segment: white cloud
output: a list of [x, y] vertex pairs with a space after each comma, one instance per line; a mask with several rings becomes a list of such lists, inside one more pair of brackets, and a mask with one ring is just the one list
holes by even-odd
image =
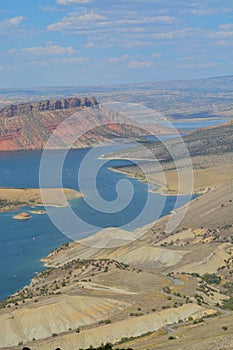
[[22, 23], [26, 18], [22, 16], [16, 16], [18, 17], [6, 18], [0, 21], [0, 35], [7, 36], [5, 37], [9, 37], [12, 35], [16, 35], [24, 33], [26, 33], [25, 29], [22, 24]]
[[95, 46], [94, 42], [88, 42], [84, 44], [83, 47], [87, 48], [91, 48], [95, 47]]
[[107, 18], [104, 16], [100, 15], [93, 13], [95, 12], [89, 12], [91, 13], [86, 13], [77, 17], [77, 20], [80, 21], [97, 21], [104, 20]]
[[76, 34], [79, 35], [82, 33], [83, 35], [87, 35], [87, 44], [83, 47], [97, 47], [99, 48], [116, 47], [116, 46], [124, 48], [149, 47], [154, 48], [156, 43], [161, 40], [168, 41], [169, 45], [172, 39], [175, 45], [175, 39], [186, 39], [190, 38], [193, 42], [196, 40], [200, 41], [200, 38], [204, 38], [209, 32], [199, 28], [185, 27], [187, 28], [178, 29], [171, 31], [164, 32], [159, 30], [160, 28], [156, 29], [150, 28], [143, 32], [135, 32], [127, 30], [125, 31], [119, 31], [118, 28], [109, 28], [104, 30], [97, 28], [95, 30], [87, 31], [77, 31]]
[[216, 10], [212, 9], [195, 9], [191, 10], [192, 15], [201, 16], [208, 16], [214, 14]]
[[40, 6], [37, 8], [41, 11], [46, 12], [64, 12], [65, 10], [64, 8], [58, 7], [47, 6], [43, 7], [44, 6]]
[[232, 47], [233, 45], [233, 41], [231, 40], [226, 41], [228, 40], [220, 40], [216, 42], [215, 45], [225, 47]]
[[[82, 47], [89, 48], [96, 47], [101, 48], [116, 47], [116, 46], [128, 48], [143, 46], [152, 46], [154, 41], [159, 38], [173, 38], [173, 33], [168, 30], [175, 19], [174, 17], [165, 15], [160, 16], [151, 14], [147, 16], [139, 12], [130, 12], [124, 11], [116, 14], [112, 11], [102, 9], [102, 13], [96, 13], [96, 11], [86, 12], [82, 14], [73, 12], [69, 13], [58, 21], [47, 26], [47, 31], [59, 31], [68, 34], [72, 33], [73, 34], [86, 36], [86, 43]], [[152, 33], [157, 33], [157, 37], [152, 35]], [[167, 28], [168, 32], [165, 32]]]
[[193, 32], [193, 29], [191, 28], [184, 28], [182, 29], [167, 32], [152, 34], [152, 37], [156, 39], [171, 39], [179, 37], [185, 37], [188, 33]]
[[[58, 31], [67, 34], [74, 34], [84, 36], [84, 48], [100, 48], [119, 47], [127, 49], [130, 48], [149, 47], [153, 48], [160, 41], [167, 41], [166, 45], [172, 44], [176, 44], [175, 40], [180, 40], [180, 45], [187, 41], [187, 45], [197, 46], [203, 43], [205, 39], [211, 34], [211, 31], [206, 29], [199, 23], [194, 27], [189, 27], [185, 25], [185, 17], [183, 22], [178, 18], [167, 15], [169, 12], [160, 13], [152, 10], [140, 11], [128, 11], [116, 10], [116, 14], [112, 10], [101, 8], [82, 13], [71, 12], [64, 16], [58, 21], [47, 26], [47, 31]], [[219, 33], [218, 38], [223, 39], [231, 34], [226, 34], [224, 30], [219, 27], [216, 31], [225, 33], [223, 34]], [[151, 59], [159, 57], [157, 56], [151, 56]], [[187, 17], [187, 21], [190, 15], [190, 11]], [[197, 10], [193, 9], [194, 13]]]
[[225, 24], [220, 24], [218, 27], [222, 30], [233, 30], [233, 23], [229, 23]]
[[122, 47], [130, 48], [141, 47], [148, 47], [152, 45], [151, 41], [147, 39], [150, 39], [148, 38], [144, 39], [143, 37], [142, 40], [132, 39], [130, 37], [125, 39], [120, 41], [122, 42], [120, 43]]
[[153, 58], [157, 58], [162, 56], [161, 53], [153, 53], [152, 56]]
[[91, 2], [91, 0], [57, 0], [57, 2], [56, 0], [57, 4], [63, 5], [78, 4], [86, 4]]
[[90, 22], [96, 22], [101, 21], [106, 19], [106, 17], [95, 13], [93, 12], [87, 12], [81, 15], [73, 14], [68, 15], [70, 16], [65, 16], [58, 22], [48, 25], [47, 30], [50, 31], [55, 31], [74, 30], [82, 30], [86, 28], [86, 29], [90, 30]]
[[118, 32], [125, 33], [145, 33], [146, 31], [146, 29], [142, 27], [123, 27], [125, 28], [120, 28], [119, 27]]
[[158, 39], [172, 39], [174, 37], [174, 33], [172, 32], [166, 32], [164, 33], [157, 33], [152, 35], [153, 38]]
[[120, 25], [120, 24], [129, 25], [134, 24], [132, 25], [139, 24], [143, 24], [160, 23], [162, 22], [167, 23], [171, 23], [174, 21], [174, 17], [170, 16], [148, 16], [150, 17], [145, 17], [133, 19], [124, 19], [115, 21], [115, 24]]
[[129, 68], [135, 69], [148, 68], [152, 66], [153, 65], [153, 61], [141, 61], [133, 60], [135, 61], [131, 61], [129, 64]]
[[2, 54], [7, 55], [15, 55], [17, 52], [18, 51], [14, 48], [12, 48], [8, 50], [3, 52]]
[[214, 31], [210, 33], [209, 33], [208, 37], [211, 38], [229, 38], [233, 36], [233, 31]]
[[[70, 58], [64, 57], [59, 57], [47, 59], [48, 58], [30, 60], [30, 64], [32, 64], [38, 66], [46, 66], [48, 67], [53, 66], [57, 67], [60, 65], [68, 65], [66, 66], [73, 65], [81, 65], [89, 62], [90, 60], [90, 58], [88, 57], [81, 56], [77, 57], [74, 57]], [[23, 60], [23, 65], [28, 65], [28, 61]]]
[[81, 56], [79, 57], [67, 58], [63, 58], [59, 60], [58, 61], [58, 62], [62, 62], [70, 64], [79, 63], [79, 64], [86, 63], [90, 61], [90, 58], [88, 57], [83, 56], [83, 57]]
[[1, 26], [12, 27], [16, 27], [26, 18], [22, 16], [17, 16], [19, 17], [8, 18], [4, 19], [1, 23]]
[[47, 30], [52, 31], [81, 31], [85, 29], [89, 31], [93, 29], [93, 25], [91, 29], [88, 22], [92, 22], [95, 26], [96, 29], [100, 30], [100, 28], [104, 28], [101, 30], [112, 30], [120, 32], [145, 32], [145, 25], [150, 25], [155, 24], [162, 25], [169, 25], [174, 21], [174, 17], [170, 16], [138, 16], [138, 18], [125, 18], [115, 19], [112, 13], [112, 18], [109, 18], [103, 15], [97, 14], [93, 12], [86, 12], [81, 15], [75, 13], [71, 13], [68, 15], [63, 17], [60, 21], [50, 24], [47, 28]]
[[227, 40], [228, 38], [231, 39], [233, 35], [233, 24], [231, 23], [226, 23], [224, 24], [220, 24], [218, 25], [218, 29], [214, 31], [209, 31], [208, 36], [209, 38], [220, 39], [220, 40], [223, 39], [223, 40], [225, 39]]
[[42, 46], [34, 47], [24, 48], [19, 51], [23, 52], [28, 53], [36, 55], [58, 55], [67, 54], [72, 55], [78, 52], [70, 46], [68, 47], [64, 47], [57, 45], [49, 45], [44, 47]]
[[110, 63], [116, 64], [122, 62], [123, 62], [129, 59], [129, 55], [127, 54], [117, 57], [111, 57], [107, 59], [109, 60], [106, 60]]
[[3, 65], [0, 65], [0, 71], [3, 71], [5, 68]]
[[193, 63], [185, 64], [180, 67], [184, 68], [192, 68], [209, 69], [217, 66], [217, 63], [215, 62], [210, 61], [210, 62], [197, 63]]

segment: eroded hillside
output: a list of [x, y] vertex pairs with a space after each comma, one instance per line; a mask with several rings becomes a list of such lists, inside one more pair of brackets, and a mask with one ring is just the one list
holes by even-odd
[[[56, 136], [56, 143], [53, 148], [67, 148], [67, 144], [70, 144], [70, 140], [74, 141], [73, 147], [84, 147], [96, 145], [99, 142], [107, 140], [116, 137], [137, 137], [146, 133], [139, 124], [131, 123], [122, 117], [117, 113], [104, 109], [98, 103], [94, 97], [88, 98], [67, 98], [67, 99], [36, 102], [5, 107], [0, 110], [0, 150], [4, 151], [19, 150], [29, 150], [42, 149], [46, 144], [51, 134], [55, 132]], [[157, 127], [153, 130], [157, 132], [167, 132], [166, 128], [161, 127]]]

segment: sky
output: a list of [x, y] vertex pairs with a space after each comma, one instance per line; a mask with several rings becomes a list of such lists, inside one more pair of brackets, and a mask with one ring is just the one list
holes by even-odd
[[0, 34], [1, 38], [0, 55], [0, 88], [48, 86], [98, 85], [128, 83], [153, 82], [157, 81], [211, 77], [232, 74], [233, 62], [233, 0], [19, 0], [0, 0]]

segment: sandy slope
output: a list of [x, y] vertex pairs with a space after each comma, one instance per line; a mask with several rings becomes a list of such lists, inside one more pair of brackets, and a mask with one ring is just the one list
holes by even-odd
[[0, 347], [16, 345], [21, 341], [26, 342], [34, 339], [41, 339], [51, 337], [53, 333], [57, 334], [68, 331], [70, 329], [74, 330], [78, 327], [95, 323], [102, 319], [106, 319], [111, 316], [114, 312], [119, 312], [128, 306], [128, 303], [117, 301], [113, 299], [76, 296], [63, 296], [51, 303], [45, 302], [32, 308], [24, 308], [10, 312], [0, 316]]
[[174, 250], [166, 248], [154, 247], [136, 242], [133, 244], [117, 248], [107, 249], [101, 249], [90, 247], [80, 244], [76, 243], [72, 248], [60, 255], [55, 256], [51, 256], [47, 261], [51, 266], [57, 266], [57, 264], [62, 264], [66, 261], [70, 261], [78, 257], [82, 259], [111, 259], [128, 264], [131, 264], [141, 266], [147, 266], [168, 267], [173, 266], [180, 262], [187, 253], [187, 251], [181, 250]]
[[230, 254], [226, 252], [229, 251], [233, 251], [232, 246], [231, 244], [227, 243], [226, 244], [222, 244], [204, 258], [199, 261], [196, 261], [190, 264], [180, 267], [182, 268], [175, 269], [175, 271], [180, 272], [185, 271], [183, 272], [190, 273], [197, 273], [201, 275], [205, 274], [206, 273], [216, 273], [218, 269], [219, 266], [223, 266], [224, 265], [224, 261], [228, 259]]
[[167, 310], [154, 314], [142, 316], [137, 318], [120, 321], [113, 324], [103, 326], [93, 329], [83, 331], [79, 334], [72, 334], [63, 336], [55, 339], [51, 339], [46, 342], [41, 343], [39, 346], [31, 346], [32, 350], [38, 349], [43, 350], [54, 349], [59, 346], [62, 350], [73, 350], [79, 348], [86, 348], [91, 345], [95, 346], [99, 346], [99, 344], [108, 342], [115, 343], [125, 337], [135, 337], [148, 332], [157, 330], [167, 324], [172, 324], [179, 321], [179, 319], [185, 319], [192, 315], [192, 317], [199, 317], [209, 313], [215, 313], [215, 310], [207, 310], [196, 305], [184, 305], [184, 306], [174, 309]]

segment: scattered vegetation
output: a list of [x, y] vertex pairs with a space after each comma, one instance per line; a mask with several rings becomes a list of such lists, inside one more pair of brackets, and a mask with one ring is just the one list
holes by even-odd
[[99, 321], [99, 324], [111, 324], [112, 323], [110, 319], [106, 319], [108, 320], [103, 320]]
[[168, 340], [175, 340], [177, 338], [175, 337], [171, 335], [171, 336], [168, 337]]
[[[78, 350], [113, 350], [113, 345], [110, 343], [106, 343], [105, 345], [101, 345], [100, 347], [95, 348], [92, 346], [90, 346], [90, 347], [86, 349], [81, 349], [81, 348]], [[131, 348], [116, 348], [116, 350], [134, 350]]]
[[0, 201], [0, 210], [2, 210], [6, 208], [9, 208], [9, 210], [12, 208], [14, 208], [22, 206], [26, 204], [26, 203], [18, 201], [12, 201], [5, 199], [1, 198]]
[[216, 275], [217, 274], [212, 273], [214, 274], [209, 274], [207, 273], [203, 275], [202, 278], [206, 283], [211, 284], [215, 284], [219, 285], [221, 282], [221, 277]]
[[223, 309], [232, 310], [233, 312], [233, 297], [231, 297], [227, 300], [224, 300], [222, 306]]

